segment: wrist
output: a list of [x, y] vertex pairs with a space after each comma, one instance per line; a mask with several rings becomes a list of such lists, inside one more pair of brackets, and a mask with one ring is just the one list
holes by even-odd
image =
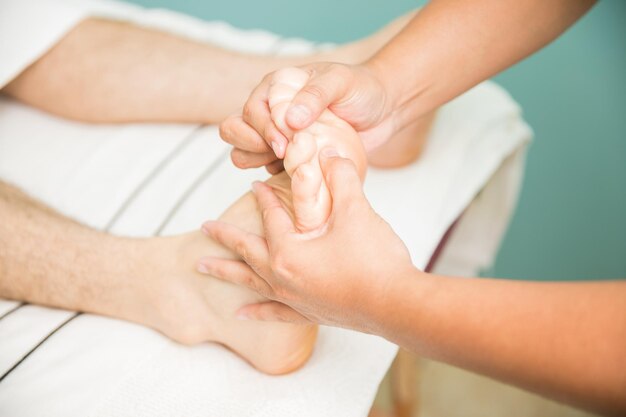
[[438, 107], [442, 103], [437, 101], [433, 95], [434, 77], [424, 71], [416, 70], [421, 66], [408, 63], [404, 67], [402, 62], [394, 65], [393, 61], [384, 56], [384, 51], [376, 55], [363, 64], [378, 81], [384, 89], [392, 125], [395, 133], [399, 132], [419, 118], [424, 116]]
[[404, 345], [407, 333], [419, 319], [416, 310], [423, 302], [429, 292], [431, 276], [411, 265], [401, 272], [393, 275], [381, 296], [379, 301], [372, 310], [372, 315], [370, 319], [374, 327], [374, 333], [398, 345]]
[[402, 87], [398, 85], [399, 77], [395, 76], [395, 72], [388, 65], [384, 59], [379, 58], [377, 54], [362, 64], [362, 65], [382, 88], [385, 94], [385, 101], [388, 113], [393, 114], [398, 110], [402, 102]]

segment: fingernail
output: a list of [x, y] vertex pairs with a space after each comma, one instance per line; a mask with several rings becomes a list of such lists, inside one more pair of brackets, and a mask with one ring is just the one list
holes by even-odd
[[336, 149], [332, 147], [324, 147], [320, 152], [320, 156], [324, 158], [328, 158], [335, 157], [339, 156], [339, 155]]
[[283, 156], [283, 144], [277, 141], [273, 141], [271, 144], [271, 146], [275, 154], [278, 158], [282, 158]]
[[310, 118], [311, 113], [309, 109], [303, 105], [297, 105], [288, 110], [288, 117], [289, 121], [293, 123], [297, 126], [300, 126], [306, 122]]
[[204, 274], [209, 274], [209, 271], [205, 264], [199, 263], [197, 266], [197, 272]]

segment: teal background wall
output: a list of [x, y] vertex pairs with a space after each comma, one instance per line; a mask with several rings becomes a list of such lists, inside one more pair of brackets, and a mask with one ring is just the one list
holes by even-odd
[[[524, 110], [526, 119], [535, 131], [536, 137], [529, 153], [526, 178], [519, 206], [494, 268], [488, 273], [493, 276], [528, 279], [570, 279], [626, 277], [626, 3], [622, 0], [602, 0], [575, 26], [554, 43], [521, 64], [497, 76], [495, 80], [508, 89]], [[323, 0], [304, 2], [289, 0], [231, 0], [227, 2], [200, 0], [135, 0], [136, 3], [152, 7], [166, 7], [210, 20], [221, 19], [243, 28], [265, 28], [284, 35], [303, 37], [319, 41], [343, 42], [365, 36], [400, 14], [425, 3], [411, 0], [340, 0]]]

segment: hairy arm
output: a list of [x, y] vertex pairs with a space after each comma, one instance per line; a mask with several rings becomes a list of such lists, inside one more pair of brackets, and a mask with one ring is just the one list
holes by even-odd
[[138, 239], [124, 239], [91, 229], [61, 215], [26, 195], [16, 188], [0, 181], [0, 279], [0, 297], [81, 311], [106, 312], [111, 316], [130, 306], [133, 300], [126, 296], [134, 289], [129, 286], [133, 281], [127, 278], [138, 274], [143, 266], [139, 254]]
[[[81, 224], [58, 213], [9, 184], [0, 181], [0, 284], [0, 298], [17, 300], [35, 304], [104, 315], [138, 323], [158, 330], [174, 340], [189, 344], [213, 340], [215, 324], [215, 297], [219, 300], [220, 294], [214, 294], [215, 283], [195, 270], [197, 258], [201, 256], [235, 257], [232, 252], [202, 235], [200, 231], [165, 237], [137, 238], [122, 237], [99, 231]], [[221, 219], [255, 233], [262, 233], [261, 219], [254, 198], [248, 192], [235, 202], [221, 215]], [[289, 178], [284, 172], [267, 180], [288, 206], [291, 198]], [[259, 298], [253, 293], [249, 293], [248, 302]], [[231, 303], [237, 303], [239, 299], [235, 296]]]

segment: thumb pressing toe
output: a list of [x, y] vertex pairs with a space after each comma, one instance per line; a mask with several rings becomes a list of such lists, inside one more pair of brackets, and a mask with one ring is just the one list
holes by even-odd
[[327, 159], [335, 157], [339, 157], [339, 154], [335, 147], [326, 147], [321, 150], [319, 154], [320, 158]]
[[310, 124], [311, 112], [309, 108], [301, 104], [299, 104], [290, 108], [287, 112], [285, 117], [287, 122], [289, 126], [295, 129], [302, 129]]

